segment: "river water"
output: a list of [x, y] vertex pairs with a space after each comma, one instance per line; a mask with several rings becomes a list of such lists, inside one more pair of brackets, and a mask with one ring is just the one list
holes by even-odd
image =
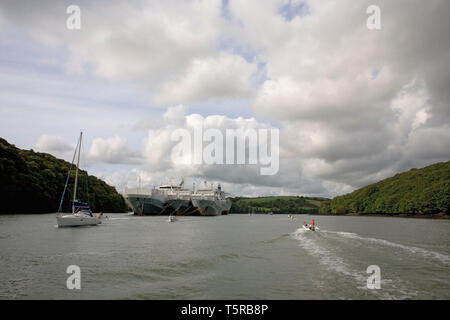
[[[295, 220], [275, 215], [234, 215], [214, 217], [181, 217], [176, 223], [166, 223], [167, 217], [140, 217], [127, 214], [112, 214], [100, 226], [58, 229], [54, 213], [41, 215], [0, 215], [0, 299], [450, 299], [450, 221], [376, 217], [345, 217], [315, 216], [321, 230], [316, 232], [306, 231], [300, 227], [303, 221], [309, 221], [312, 216], [298, 215]], [[79, 266], [81, 271], [81, 290], [69, 290], [65, 283], [69, 276], [66, 272], [69, 265]], [[380, 268], [380, 289], [367, 289], [367, 267], [374, 264]]]

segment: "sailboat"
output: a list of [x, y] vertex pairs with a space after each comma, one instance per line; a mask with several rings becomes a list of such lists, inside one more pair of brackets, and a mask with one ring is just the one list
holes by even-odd
[[[88, 203], [78, 201], [77, 198], [78, 171], [80, 158], [82, 139], [82, 132], [80, 132], [80, 136], [76, 147], [71, 165], [69, 169], [63, 193], [61, 199], [57, 215], [56, 216], [58, 227], [71, 227], [91, 225], [97, 225], [101, 223], [101, 220], [93, 214], [89, 207]], [[67, 214], [62, 212], [62, 206], [70, 175], [74, 162], [78, 150], [78, 155], [76, 168], [75, 181], [74, 191], [72, 203], [72, 214]]]

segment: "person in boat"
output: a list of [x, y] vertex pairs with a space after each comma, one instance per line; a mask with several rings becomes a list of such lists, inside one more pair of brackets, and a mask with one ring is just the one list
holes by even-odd
[[309, 229], [314, 231], [315, 229], [315, 222], [313, 218], [310, 224]]
[[109, 216], [105, 215], [105, 217], [103, 212], [100, 213], [100, 218], [106, 217], [104, 218], [109, 219]]
[[306, 221], [304, 221], [304, 226], [307, 227], [308, 227], [308, 225]]

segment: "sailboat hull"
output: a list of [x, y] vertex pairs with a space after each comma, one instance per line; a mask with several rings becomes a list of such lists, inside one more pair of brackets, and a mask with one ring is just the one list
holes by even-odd
[[95, 217], [92, 217], [88, 215], [80, 214], [69, 214], [65, 215], [58, 215], [57, 217], [57, 221], [58, 227], [73, 227], [82, 226], [97, 225], [101, 223], [101, 220]]

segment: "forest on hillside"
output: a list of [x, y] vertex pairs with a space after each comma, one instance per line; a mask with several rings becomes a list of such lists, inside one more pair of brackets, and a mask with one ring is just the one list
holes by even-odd
[[431, 165], [421, 169], [413, 169], [364, 187], [346, 195], [336, 197], [331, 200], [322, 202], [320, 209], [320, 213], [327, 214], [346, 214], [350, 213], [369, 214], [422, 214], [427, 215], [443, 213], [448, 215], [450, 210], [450, 161]]
[[[0, 138], [0, 213], [44, 213], [57, 211], [66, 180], [70, 164], [69, 162], [59, 159], [49, 154], [36, 152], [32, 150], [22, 150], [9, 143], [4, 139]], [[88, 202], [94, 212], [126, 212], [128, 208], [123, 198], [115, 189], [96, 177], [88, 175], [86, 171], [80, 169], [77, 196], [78, 200]], [[73, 195], [75, 164], [72, 171], [63, 205], [63, 211], [68, 212], [72, 209], [70, 199]]]

